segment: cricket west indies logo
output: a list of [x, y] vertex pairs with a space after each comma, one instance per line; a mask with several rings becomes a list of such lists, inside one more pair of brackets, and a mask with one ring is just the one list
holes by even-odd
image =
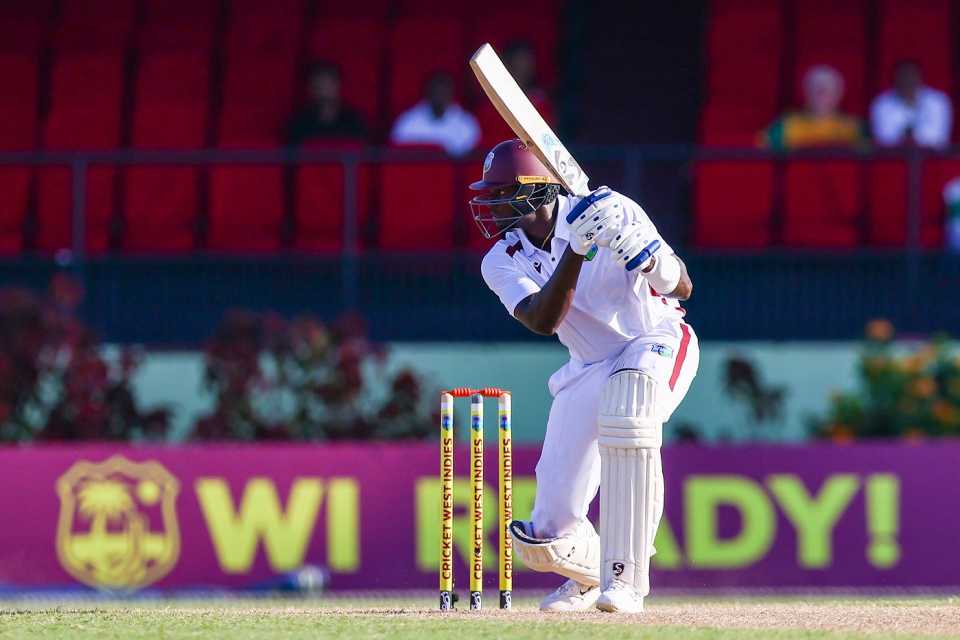
[[58, 479], [56, 487], [60, 500], [60, 511], [56, 536], [57, 555], [63, 568], [80, 582], [96, 587], [114, 589], [139, 589], [166, 576], [175, 565], [180, 554], [180, 535], [176, 515], [176, 502], [179, 486], [178, 480], [157, 462], [135, 463], [121, 456], [114, 456], [101, 463], [80, 460]]

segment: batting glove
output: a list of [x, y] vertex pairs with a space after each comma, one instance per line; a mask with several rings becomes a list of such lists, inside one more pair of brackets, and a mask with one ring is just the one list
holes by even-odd
[[606, 247], [623, 226], [624, 217], [622, 208], [616, 198], [608, 198], [598, 190], [593, 195], [598, 194], [602, 195], [581, 211], [572, 211], [573, 216], [568, 217], [570, 228], [570, 246], [577, 254], [586, 255], [594, 245]]
[[624, 265], [627, 271], [632, 271], [638, 268], [643, 269], [647, 267], [653, 257], [660, 249], [661, 243], [654, 231], [645, 225], [629, 224], [622, 228], [617, 233], [609, 242], [609, 249], [613, 252], [618, 263]]

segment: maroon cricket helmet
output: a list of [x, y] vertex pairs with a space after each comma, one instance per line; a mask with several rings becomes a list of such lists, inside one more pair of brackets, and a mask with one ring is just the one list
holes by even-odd
[[[522, 218], [555, 201], [560, 189], [560, 183], [522, 141], [517, 138], [498, 143], [487, 155], [484, 161], [482, 179], [469, 185], [471, 190], [484, 192], [469, 200], [474, 220], [485, 237], [489, 239], [498, 236], [517, 224]], [[506, 188], [511, 188], [495, 195], [489, 192]]]
[[498, 143], [487, 155], [484, 161], [482, 179], [469, 185], [471, 190], [482, 191], [510, 185], [538, 183], [543, 184], [561, 184], [521, 140], [515, 138]]

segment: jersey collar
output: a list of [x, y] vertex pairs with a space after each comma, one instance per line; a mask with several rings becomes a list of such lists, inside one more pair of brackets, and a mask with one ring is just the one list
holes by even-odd
[[521, 228], [516, 227], [508, 231], [506, 235], [509, 239], [508, 245], [515, 245], [519, 240], [522, 252], [525, 257], [532, 258], [538, 252], [553, 253], [556, 241], [561, 240], [564, 248], [569, 240], [568, 234], [562, 232], [567, 230], [564, 224], [565, 218], [571, 207], [570, 199], [562, 195], [558, 195], [557, 207], [554, 213], [557, 217], [554, 235], [550, 242], [549, 249], [545, 248], [541, 249], [532, 243]]

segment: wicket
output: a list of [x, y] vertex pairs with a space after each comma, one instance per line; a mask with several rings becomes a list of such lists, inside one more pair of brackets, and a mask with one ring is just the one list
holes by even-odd
[[512, 544], [508, 529], [512, 516], [512, 471], [511, 396], [508, 391], [493, 387], [480, 389], [458, 388], [441, 393], [440, 428], [441, 528], [441, 547], [439, 581], [441, 611], [453, 609], [453, 540], [454, 436], [453, 422], [454, 398], [471, 397], [470, 448], [470, 470], [471, 504], [470, 513], [472, 550], [469, 569], [470, 609], [481, 610], [484, 535], [483, 526], [484, 469], [483, 452], [483, 397], [498, 397], [499, 494], [498, 499], [499, 525], [499, 588], [501, 609], [511, 609], [513, 557]]

